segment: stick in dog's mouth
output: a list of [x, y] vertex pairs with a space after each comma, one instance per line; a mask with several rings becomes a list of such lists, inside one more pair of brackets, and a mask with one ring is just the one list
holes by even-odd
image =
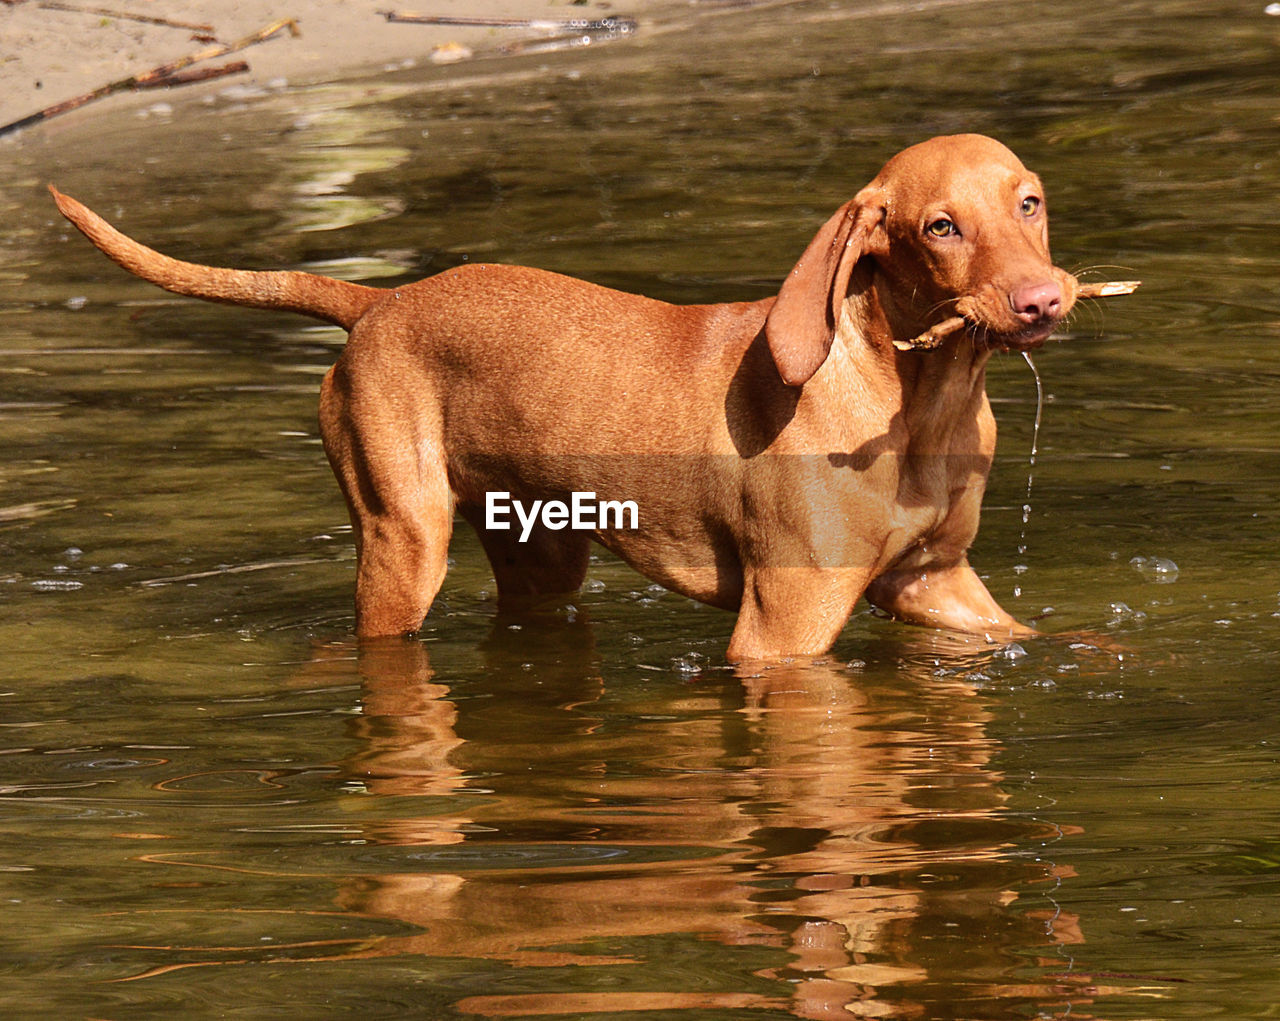
[[[970, 321], [962, 316], [955, 316], [939, 323], [911, 340], [894, 340], [894, 347], [900, 351], [929, 350], [939, 347], [948, 336], [964, 327]], [[1080, 284], [1077, 293], [1077, 298], [1097, 298], [1131, 294], [1141, 285], [1141, 281], [1112, 281], [1106, 282]]]

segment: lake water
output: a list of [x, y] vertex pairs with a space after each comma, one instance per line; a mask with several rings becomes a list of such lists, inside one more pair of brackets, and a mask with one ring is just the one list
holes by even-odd
[[[103, 103], [4, 144], [0, 199], [0, 789], [0, 1003], [16, 1017], [833, 1018], [1265, 1018], [1280, 1004], [1280, 573], [1278, 117], [1280, 21], [1259, 0], [1071, 5], [1034, 2], [834, 3], [703, 13], [614, 44], [217, 99]], [[961, 129], [997, 134], [1046, 180], [1058, 262], [1093, 279], [1142, 278], [1138, 294], [1085, 307], [1036, 360], [1047, 394], [1034, 467], [1035, 381], [1021, 358], [998, 359], [988, 376], [1002, 437], [973, 560], [1005, 607], [1049, 632], [1089, 628], [1126, 649], [1121, 659], [1047, 640], [988, 650], [858, 612], [826, 663], [737, 677], [722, 658], [734, 618], [658, 589], [602, 554], [581, 597], [531, 618], [497, 617], [479, 543], [459, 528], [450, 575], [418, 642], [361, 654], [351, 639], [351, 532], [317, 437], [316, 388], [345, 336], [300, 318], [206, 305], [161, 293], [112, 267], [58, 219], [42, 188], [51, 179], [160, 250], [222, 265], [304, 268], [388, 285], [470, 260], [525, 262], [676, 301], [734, 300], [771, 294], [819, 224], [905, 144]]]

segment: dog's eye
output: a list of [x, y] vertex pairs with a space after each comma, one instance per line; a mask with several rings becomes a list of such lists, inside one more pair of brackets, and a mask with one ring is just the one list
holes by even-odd
[[1021, 210], [1024, 215], [1028, 217], [1033, 216], [1039, 209], [1041, 205], [1041, 200], [1034, 196], [1028, 196], [1022, 200], [1021, 206]]
[[931, 222], [927, 225], [926, 229], [929, 234], [935, 237], [946, 237], [958, 233], [957, 227], [954, 222], [944, 217]]

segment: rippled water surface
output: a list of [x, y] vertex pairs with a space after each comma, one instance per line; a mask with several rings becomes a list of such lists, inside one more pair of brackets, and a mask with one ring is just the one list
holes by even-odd
[[[174, 96], [171, 116], [125, 101], [76, 114], [5, 144], [0, 247], [0, 790], [0, 999], [11, 1016], [870, 1018], [1257, 1018], [1274, 1016], [1280, 885], [1278, 594], [1280, 247], [1275, 226], [1279, 22], [1258, 3], [1115, 3], [1093, 12], [1053, 3], [835, 3], [700, 14], [612, 45], [214, 100]], [[733, 617], [666, 593], [602, 555], [581, 598], [528, 619], [498, 618], [479, 544], [460, 528], [446, 585], [418, 644], [359, 653], [350, 640], [353, 557], [345, 511], [318, 443], [315, 390], [345, 338], [308, 320], [177, 300], [119, 272], [58, 221], [42, 189], [52, 179], [152, 245], [189, 259], [397, 283], [471, 259], [530, 263], [682, 302], [768, 295], [821, 222], [904, 144], [958, 129], [998, 134], [1047, 182], [1058, 261], [1095, 279], [1141, 277], [1142, 291], [1080, 311], [1062, 338], [1035, 357], [1047, 391], [1038, 456], [1029, 466], [1036, 386], [1021, 359], [1002, 359], [989, 374], [1002, 440], [973, 559], [1005, 606], [1049, 630], [1092, 629], [1126, 649], [1121, 659], [1046, 640], [990, 651], [858, 613], [827, 663], [737, 677], [722, 660]]]

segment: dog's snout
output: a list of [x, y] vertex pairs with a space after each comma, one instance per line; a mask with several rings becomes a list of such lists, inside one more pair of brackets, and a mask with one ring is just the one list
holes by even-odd
[[1015, 315], [1020, 319], [1030, 324], [1041, 322], [1059, 317], [1062, 306], [1062, 291], [1058, 283], [1050, 281], [1021, 287], [1010, 294], [1010, 304]]

